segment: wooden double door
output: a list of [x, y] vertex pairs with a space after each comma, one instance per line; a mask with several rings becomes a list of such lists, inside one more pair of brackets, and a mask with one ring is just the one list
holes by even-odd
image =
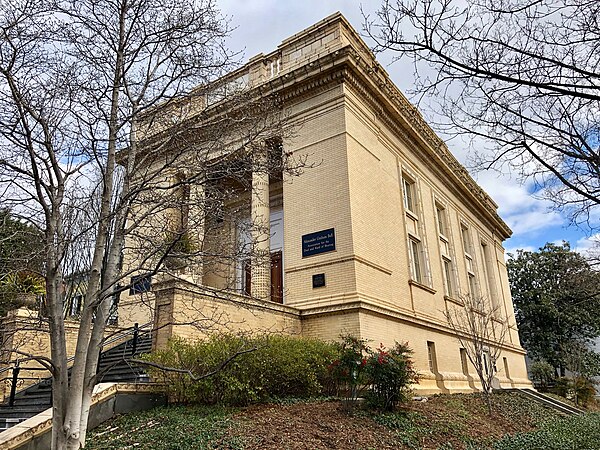
[[[282, 251], [271, 252], [271, 301], [279, 303], [283, 303], [283, 270]], [[251, 286], [252, 282], [251, 277], [251, 270], [250, 261], [246, 260], [244, 263], [244, 294], [251, 296]]]

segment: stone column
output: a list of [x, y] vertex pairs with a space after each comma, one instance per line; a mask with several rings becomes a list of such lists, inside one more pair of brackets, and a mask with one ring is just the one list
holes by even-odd
[[190, 242], [191, 258], [193, 258], [193, 263], [190, 268], [192, 279], [195, 284], [201, 285], [203, 280], [203, 252], [205, 233], [205, 185], [204, 187], [205, 178], [203, 172], [192, 177], [190, 184], [189, 199], [189, 206], [187, 222], [188, 234]]
[[270, 216], [269, 193], [269, 176], [267, 168], [267, 150], [264, 145], [255, 153], [253, 166], [252, 183], [251, 216], [252, 222], [252, 244], [253, 252], [251, 260], [251, 296], [265, 300], [270, 300], [271, 283], [270, 250]]

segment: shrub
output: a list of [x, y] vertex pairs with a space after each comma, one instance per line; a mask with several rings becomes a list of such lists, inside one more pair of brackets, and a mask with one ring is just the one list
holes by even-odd
[[570, 378], [564, 377], [560, 377], [556, 379], [553, 390], [552, 391], [556, 394], [562, 397], [567, 398], [573, 397], [573, 395]]
[[536, 361], [531, 365], [530, 370], [532, 380], [539, 389], [545, 392], [551, 384], [552, 385], [556, 377], [554, 367], [548, 363], [544, 361]]
[[347, 403], [354, 404], [364, 388], [368, 383], [364, 369], [366, 365], [369, 348], [366, 343], [368, 341], [347, 335], [346, 336], [341, 336], [342, 342], [340, 346], [340, 354], [339, 358], [334, 360], [328, 367], [331, 376], [334, 381], [337, 395], [344, 395]]
[[367, 344], [365, 340], [350, 336], [342, 336], [342, 341], [339, 359], [334, 361], [330, 364], [329, 369], [338, 387], [338, 393], [345, 393], [347, 405], [353, 405], [363, 390], [367, 389], [366, 396], [370, 406], [391, 410], [400, 402], [406, 401], [409, 397], [411, 384], [418, 382], [417, 372], [414, 370], [411, 358], [412, 352], [407, 343], [402, 344], [396, 343], [392, 349], [388, 350], [381, 344], [378, 349], [372, 350]]
[[418, 382], [418, 375], [413, 366], [411, 358], [412, 352], [407, 343], [400, 344], [396, 342], [394, 348], [387, 350], [381, 343], [379, 348], [374, 351], [371, 351], [366, 365], [366, 370], [371, 386], [367, 397], [371, 406], [388, 410], [392, 410], [396, 407], [398, 403], [407, 401], [410, 396], [410, 385]]
[[575, 395], [575, 403], [582, 406], [586, 407], [595, 401], [596, 392], [593, 381], [585, 377], [578, 377], [571, 381]]
[[573, 401], [578, 405], [586, 406], [595, 401], [595, 396], [596, 392], [593, 381], [585, 377], [580, 376], [573, 379], [566, 377], [562, 377], [557, 379], [553, 390], [556, 394]]
[[[339, 346], [314, 339], [283, 336], [268, 336], [249, 338], [231, 335], [214, 335], [205, 340], [190, 343], [178, 338], [172, 339], [165, 350], [155, 352], [146, 356], [147, 360], [160, 365], [189, 371], [189, 374], [172, 372], [155, 368], [150, 369], [151, 375], [167, 385], [170, 399], [175, 402], [240, 405], [286, 397], [297, 397], [304, 398], [322, 394], [327, 386], [332, 384], [326, 365], [339, 356]], [[235, 357], [219, 370], [223, 363], [240, 351], [251, 351]], [[215, 371], [214, 375], [195, 381], [191, 375], [197, 378]]]

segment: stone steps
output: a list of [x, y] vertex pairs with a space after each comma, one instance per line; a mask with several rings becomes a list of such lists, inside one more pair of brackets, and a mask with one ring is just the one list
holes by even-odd
[[[52, 391], [52, 378], [47, 378], [34, 385], [30, 386], [16, 394], [13, 405], [9, 406], [7, 401], [0, 405], [0, 432], [13, 426], [51, 407]], [[100, 363], [98, 372], [99, 376], [97, 382], [127, 382], [132, 383], [149, 382], [149, 378], [143, 367], [138, 366], [130, 362], [133, 356], [133, 339], [129, 340], [102, 353], [100, 357]], [[136, 347], [136, 356], [142, 353], [147, 353], [151, 351], [151, 335], [140, 335]]]

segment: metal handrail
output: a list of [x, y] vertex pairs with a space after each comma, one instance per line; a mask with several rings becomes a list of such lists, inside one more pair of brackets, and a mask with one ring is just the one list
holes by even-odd
[[[112, 338], [106, 341], [101, 344], [101, 349], [105, 347], [106, 345], [120, 340], [121, 338], [130, 334], [134, 334], [147, 327], [153, 324], [152, 321], [145, 324], [139, 327], [137, 323], [132, 327], [128, 328], [115, 334]], [[73, 356], [67, 359], [67, 363], [72, 362], [75, 358], [75, 354]]]
[[[127, 328], [124, 330], [122, 330], [117, 333], [110, 339], [104, 342], [101, 347], [102, 348], [106, 345], [117, 341], [130, 334], [134, 334], [136, 331], [136, 326]], [[12, 362], [14, 365], [0, 369], [0, 374], [13, 369], [15, 364], [18, 360], [14, 361], [9, 361], [9, 365]], [[151, 321], [137, 327], [138, 332], [145, 329], [154, 323]], [[75, 354], [67, 359], [67, 364], [75, 360]], [[48, 370], [44, 368], [40, 368], [40, 370]]]
[[[12, 367], [7, 367], [0, 370], [0, 374], [12, 369], [12, 376], [0, 379], [0, 382], [4, 382], [7, 380], [11, 380], [11, 388], [9, 398], [9, 406], [13, 406], [16, 394], [17, 385], [19, 380], [40, 380], [39, 378], [29, 377], [19, 377], [20, 370], [42, 370], [47, 371], [47, 369], [43, 367], [21, 367], [18, 358]], [[106, 345], [120, 340], [124, 337], [133, 334], [133, 349], [132, 354], [135, 354], [137, 346], [137, 341], [139, 336], [140, 330], [144, 330], [153, 322], [148, 322], [140, 327], [136, 322], [134, 326], [116, 333], [112, 338], [102, 343], [99, 355], [98, 363], [102, 353], [102, 348]], [[67, 364], [75, 360], [75, 355], [67, 359]]]

